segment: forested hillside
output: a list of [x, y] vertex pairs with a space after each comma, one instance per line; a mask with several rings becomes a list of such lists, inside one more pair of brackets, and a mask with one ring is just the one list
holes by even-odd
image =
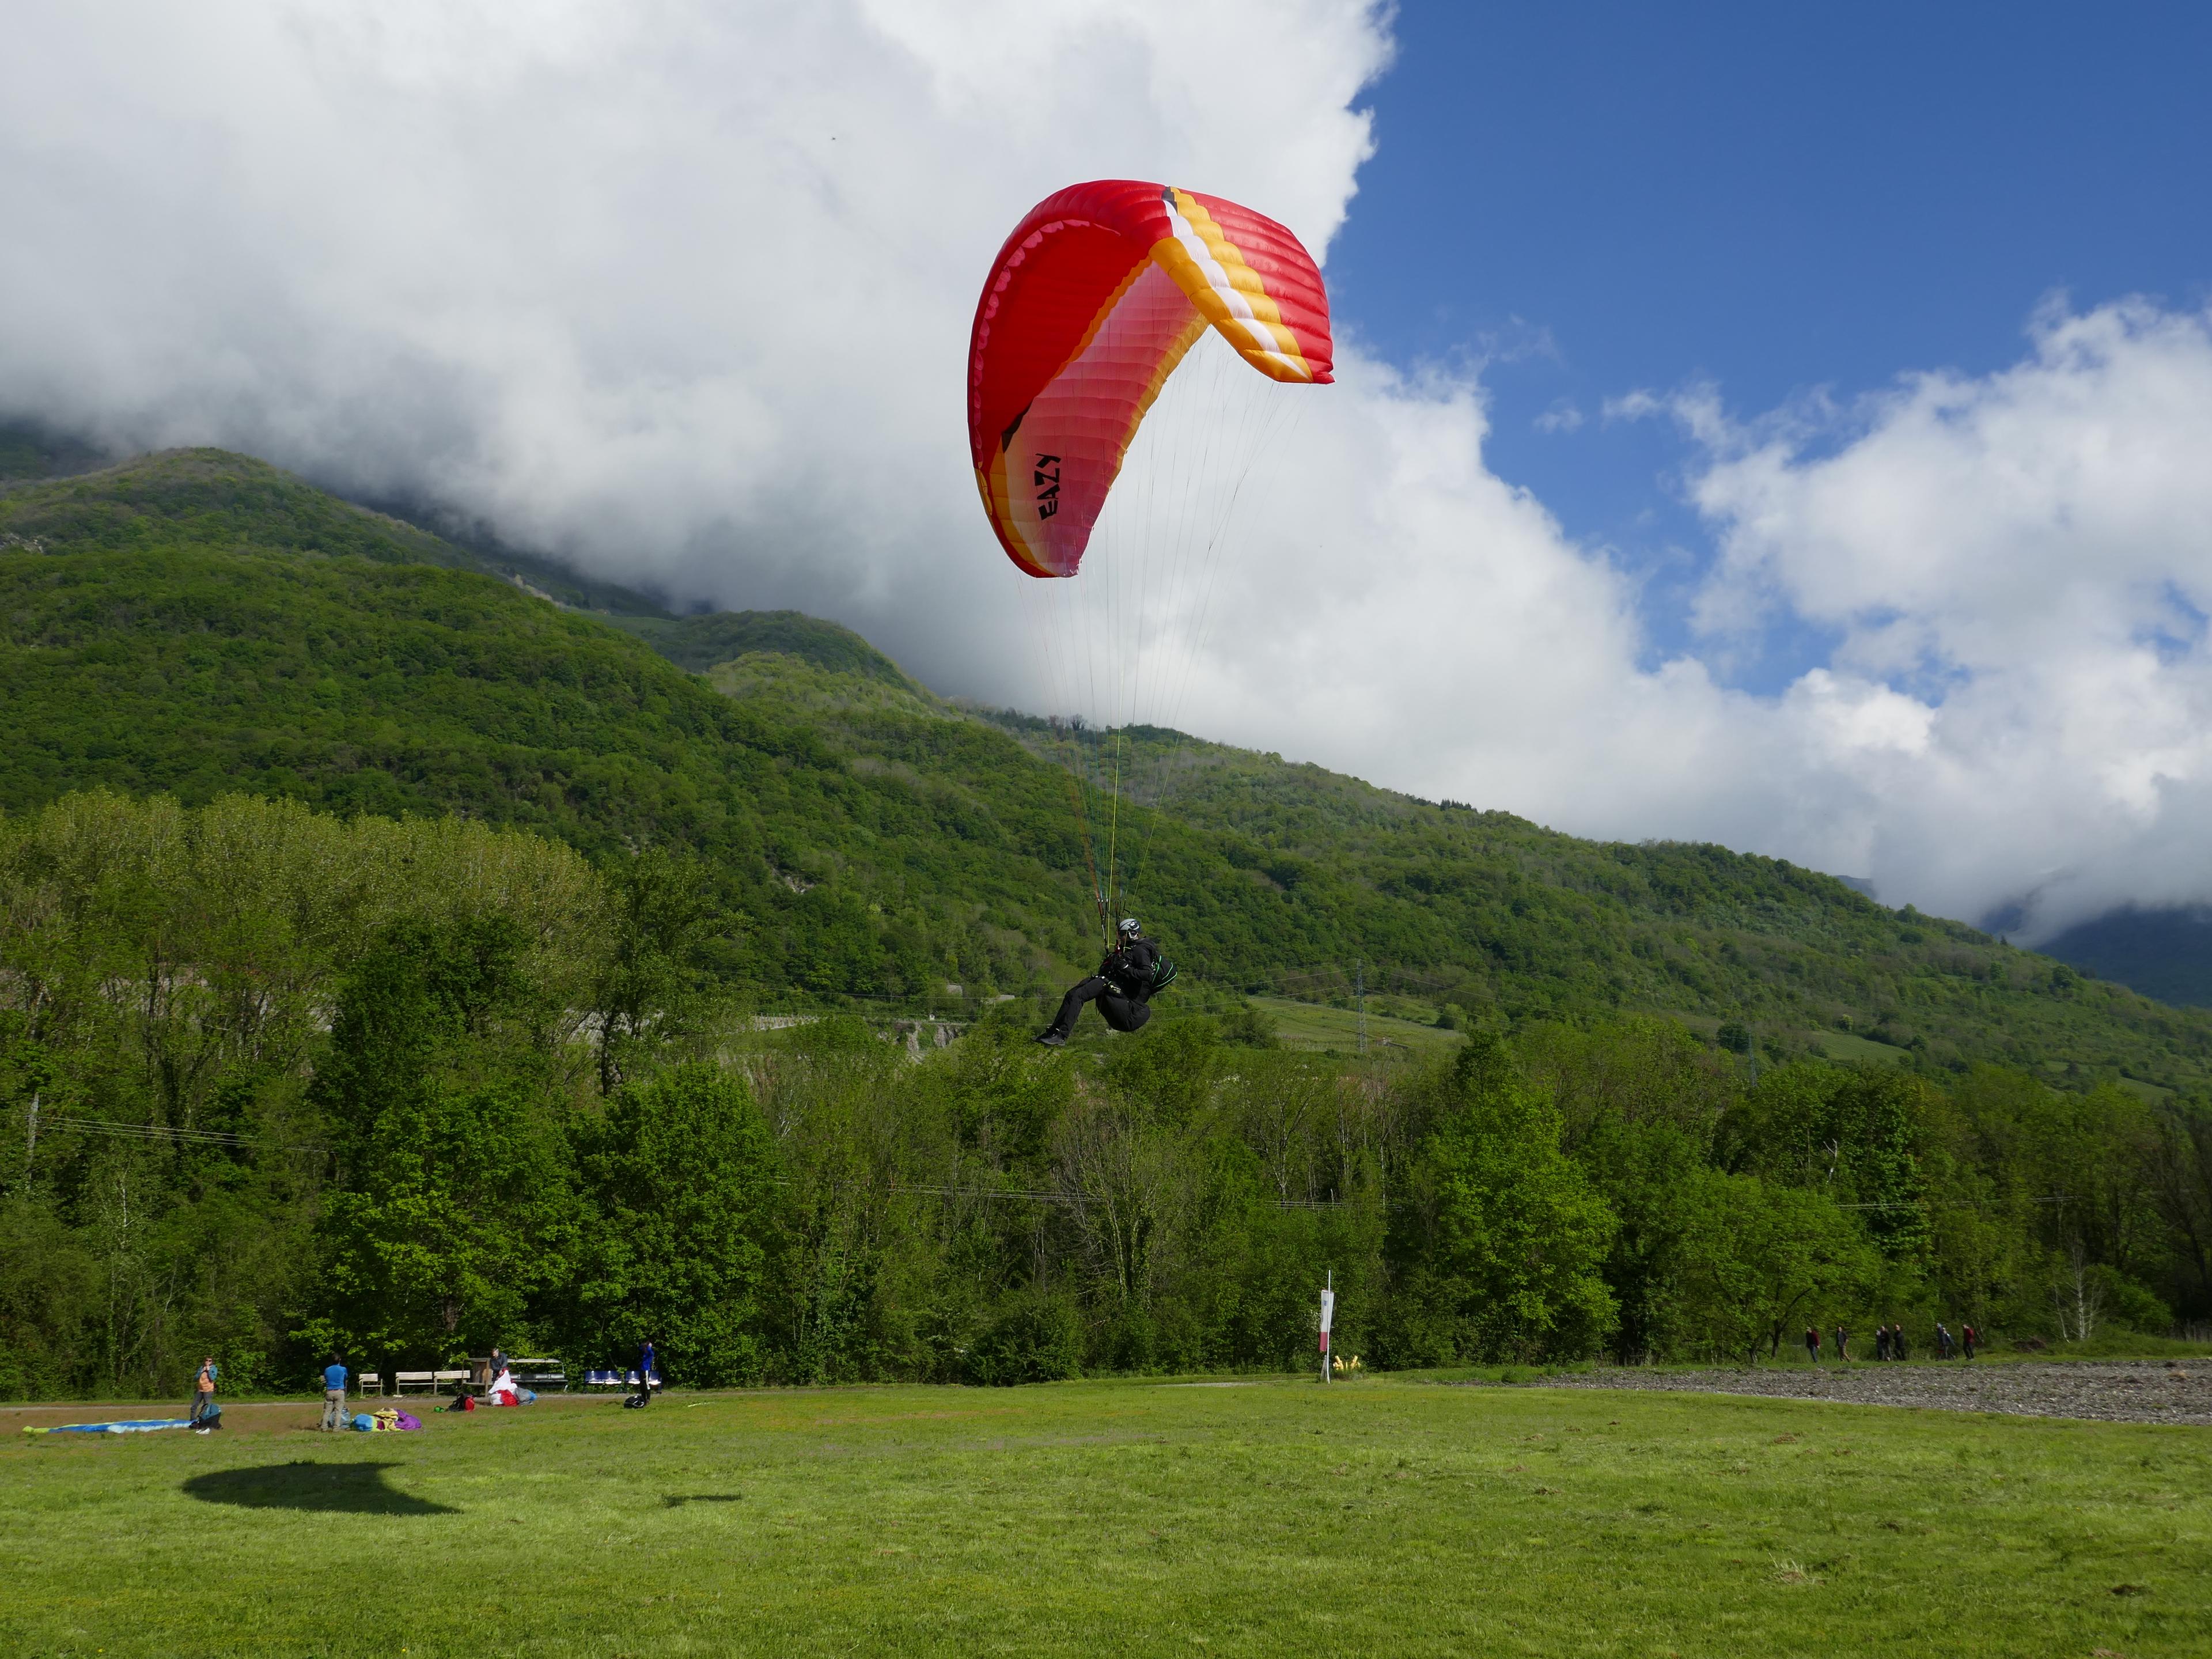
[[[1310, 1353], [1313, 1283], [1336, 1273], [1341, 1344], [1380, 1363], [1771, 1353], [1795, 1321], [1970, 1322], [2023, 1341], [2078, 1341], [2212, 1317], [2212, 1016], [2168, 1009], [1946, 921], [1885, 909], [1826, 876], [1711, 847], [1602, 845], [1164, 732], [1126, 732], [1142, 909], [1188, 970], [1146, 1032], [1050, 1054], [1029, 1042], [1045, 1000], [1090, 948], [1083, 858], [1064, 764], [1109, 737], [945, 703], [843, 629], [790, 614], [599, 617], [554, 605], [418, 527], [354, 508], [254, 461], [192, 451], [0, 492], [0, 1394], [171, 1391], [210, 1348], [248, 1386], [296, 1386], [327, 1347], [373, 1366], [527, 1346], [596, 1365], [652, 1334], [682, 1382], [913, 1376], [1000, 1383], [1102, 1368], [1279, 1367]], [[1254, 994], [1346, 1000], [1356, 970], [1376, 1009], [1431, 1024], [1426, 1060], [1287, 1047]]]
[[[199, 802], [241, 788], [351, 813], [447, 813], [545, 830], [601, 859], [654, 848], [692, 856], [707, 896], [716, 972], [762, 994], [817, 994], [913, 1000], [948, 980], [1023, 981], [1038, 917], [1066, 907], [1057, 787], [1040, 767], [999, 781], [988, 814], [969, 808], [957, 783], [931, 791], [860, 774], [806, 722], [776, 707], [732, 702], [623, 632], [487, 576], [416, 558], [431, 538], [348, 506], [257, 463], [195, 451], [0, 495], [0, 583], [8, 617], [0, 690], [15, 719], [0, 763], [0, 806], [16, 811], [94, 784]], [[990, 757], [1019, 753], [987, 729], [961, 721], [949, 729]]]
[[[695, 859], [708, 913], [702, 949], [719, 979], [763, 1000], [955, 1012], [982, 995], [1028, 993], [1080, 963], [1092, 947], [1081, 841], [1057, 767], [1068, 738], [1020, 714], [981, 715], [936, 700], [848, 630], [790, 613], [603, 617], [560, 608], [482, 571], [479, 556], [240, 457], [179, 451], [82, 477], [20, 483], [0, 495], [1, 687], [13, 728], [0, 757], [0, 808], [18, 811], [91, 785], [203, 802], [230, 789], [284, 797], [343, 813], [459, 813], [556, 835], [599, 860], [654, 848]], [[2212, 1015], [2179, 1012], [1946, 921], [1887, 910], [1825, 875], [1710, 846], [1594, 844], [1504, 814], [1416, 801], [1313, 767], [1141, 731], [1132, 838], [1147, 848], [1135, 897], [1188, 971], [1224, 986], [1346, 998], [1355, 965], [1396, 1012], [1480, 1025], [1579, 1011], [1663, 1010], [1774, 1057], [1818, 1051], [1935, 1068], [2002, 1059], [2077, 1086], [2101, 1079], [2193, 1087], [2212, 1066]]]

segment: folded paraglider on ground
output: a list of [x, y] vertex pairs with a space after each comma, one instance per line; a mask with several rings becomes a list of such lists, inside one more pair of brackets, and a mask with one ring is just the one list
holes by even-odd
[[398, 1408], [383, 1408], [374, 1413], [356, 1414], [350, 1426], [359, 1431], [419, 1431], [422, 1426], [421, 1421], [411, 1413]]

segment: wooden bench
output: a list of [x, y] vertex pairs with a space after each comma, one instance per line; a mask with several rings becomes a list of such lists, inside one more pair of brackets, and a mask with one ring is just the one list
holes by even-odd
[[548, 1358], [509, 1359], [508, 1367], [518, 1385], [542, 1391], [547, 1389], [566, 1390], [567, 1380], [562, 1360]]
[[446, 1385], [463, 1386], [467, 1382], [468, 1372], [464, 1369], [410, 1371], [401, 1370], [394, 1372], [394, 1395], [403, 1395], [412, 1387], [436, 1395]]

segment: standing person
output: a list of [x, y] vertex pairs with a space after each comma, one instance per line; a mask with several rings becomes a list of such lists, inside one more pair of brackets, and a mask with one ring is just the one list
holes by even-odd
[[1892, 1358], [1901, 1363], [1908, 1358], [1908, 1342], [1904, 1327], [1899, 1323], [1893, 1326], [1892, 1339]]
[[1964, 1358], [1969, 1362], [1974, 1358], [1979, 1334], [1971, 1324], [1962, 1325]]
[[194, 1395], [189, 1420], [192, 1428], [198, 1430], [204, 1420], [214, 1413], [214, 1403], [218, 1369], [215, 1358], [210, 1355], [204, 1358], [195, 1376]]
[[648, 1337], [641, 1342], [638, 1359], [639, 1392], [635, 1402], [640, 1408], [649, 1404], [656, 1362], [654, 1346]]
[[1808, 1325], [1805, 1332], [1804, 1343], [1808, 1357], [1808, 1362], [1816, 1365], [1820, 1363], [1821, 1340], [1817, 1326]]
[[1939, 1321], [1936, 1327], [1936, 1340], [1939, 1355], [1942, 1359], [1948, 1360], [1953, 1357], [1954, 1340], [1947, 1327]]
[[324, 1370], [325, 1405], [320, 1427], [324, 1431], [342, 1430], [347, 1426], [346, 1402], [349, 1370], [340, 1361], [336, 1354], [332, 1352]]
[[1891, 1346], [1890, 1328], [1886, 1325], [1878, 1325], [1875, 1338], [1875, 1357], [1877, 1362], [1886, 1361], [1891, 1358]]
[[1836, 1349], [1839, 1363], [1850, 1364], [1848, 1350], [1848, 1333], [1845, 1328], [1839, 1324], [1833, 1331]]

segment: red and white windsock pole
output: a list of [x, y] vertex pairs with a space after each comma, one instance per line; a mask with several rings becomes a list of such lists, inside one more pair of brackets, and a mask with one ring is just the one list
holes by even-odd
[[1328, 1273], [1326, 1285], [1322, 1293], [1319, 1322], [1319, 1348], [1322, 1382], [1325, 1384], [1329, 1381], [1330, 1362], [1330, 1334], [1334, 1304], [1332, 1268]]

